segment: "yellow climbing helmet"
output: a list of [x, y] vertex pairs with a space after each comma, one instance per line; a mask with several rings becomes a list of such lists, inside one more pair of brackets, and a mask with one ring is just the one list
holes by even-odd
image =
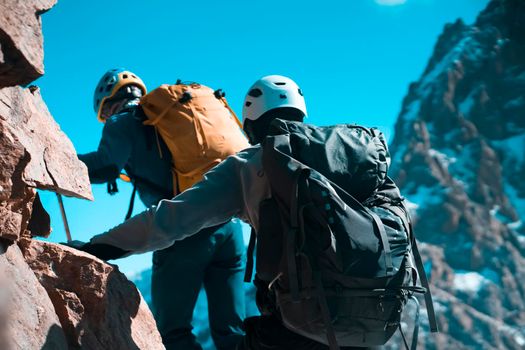
[[135, 74], [122, 68], [115, 68], [107, 71], [102, 77], [96, 87], [94, 94], [94, 109], [97, 114], [98, 121], [105, 122], [105, 118], [101, 117], [101, 113], [104, 102], [114, 96], [120, 88], [129, 85], [134, 85], [138, 87], [142, 90], [144, 96], [147, 92], [146, 87], [142, 80]]

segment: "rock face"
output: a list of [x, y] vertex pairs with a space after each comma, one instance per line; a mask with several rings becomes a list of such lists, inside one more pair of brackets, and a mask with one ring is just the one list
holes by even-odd
[[0, 194], [0, 237], [11, 240], [15, 240], [26, 230], [28, 221], [31, 215], [32, 202], [35, 196], [35, 189], [27, 187], [23, 179], [23, 173], [25, 168], [29, 162], [29, 156], [20, 142], [7, 130], [7, 126], [0, 120]]
[[134, 285], [115, 267], [84, 253], [74, 249], [47, 242], [29, 240], [24, 242], [24, 257], [49, 295], [65, 332], [70, 348], [101, 349], [162, 349], [163, 345], [154, 320], [147, 306]]
[[14, 140], [18, 140], [23, 147], [29, 158], [28, 164], [24, 169], [23, 176], [24, 182], [29, 186], [49, 190], [66, 195], [88, 199], [92, 199], [91, 188], [87, 174], [87, 170], [84, 164], [78, 160], [75, 150], [71, 142], [52, 118], [41, 96], [38, 88], [32, 87], [25, 89], [18, 87], [0, 89], [0, 122], [4, 125], [6, 136]]
[[[84, 164], [78, 160], [74, 147], [50, 115], [43, 101], [37, 88], [23, 89], [18, 87], [0, 89], [0, 146], [2, 150], [0, 157], [0, 163], [2, 170], [0, 177], [0, 236], [14, 241], [26, 230], [31, 214], [33, 201], [35, 197], [35, 188], [46, 189], [67, 195], [81, 198], [92, 199], [92, 195], [86, 168]], [[33, 234], [46, 234], [49, 230], [39, 230], [33, 226]]]
[[36, 188], [85, 199], [92, 199], [91, 189], [85, 165], [79, 161], [72, 144], [52, 118], [36, 87], [22, 88], [14, 85], [25, 85], [43, 74], [43, 53], [40, 15], [52, 7], [57, 0], [30, 0], [26, 1], [0, 0], [0, 349], [13, 350], [42, 349], [163, 349], [161, 339], [150, 311], [134, 285], [114, 267], [91, 256], [63, 246], [32, 240], [31, 236], [40, 235], [47, 236], [50, 232], [50, 219], [39, 198]]
[[57, 0], [2, 0], [0, 3], [0, 88], [8, 86], [12, 86], [20, 84], [24, 85], [29, 83], [41, 76], [44, 72], [43, 63], [43, 38], [41, 30], [41, 20], [40, 15], [54, 6]]
[[442, 335], [422, 337], [421, 342], [429, 348], [445, 349], [480, 348], [523, 349], [525, 341], [525, 227], [522, 222], [525, 217], [525, 54], [525, 2], [517, 0], [495, 0], [481, 13], [473, 26], [468, 26], [459, 20], [453, 24], [447, 25], [420, 80], [411, 84], [396, 125], [391, 151], [393, 156], [392, 175], [410, 202], [415, 213], [417, 238], [421, 241], [434, 288]]
[[21, 252], [16, 243], [8, 246], [0, 242], [0, 290], [1, 294], [0, 299], [0, 349], [68, 349], [63, 330], [52, 303], [45, 290], [39, 283], [35, 275], [25, 262]]

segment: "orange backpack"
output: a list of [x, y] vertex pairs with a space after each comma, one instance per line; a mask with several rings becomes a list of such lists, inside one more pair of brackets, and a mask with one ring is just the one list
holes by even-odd
[[238, 119], [224, 97], [224, 93], [220, 90], [215, 91], [208, 87], [194, 83], [188, 85], [178, 82], [174, 85], [162, 85], [141, 98], [140, 103], [148, 119], [143, 124], [154, 126], [166, 144], [172, 155], [173, 162], [174, 194], [180, 193], [202, 179], [204, 174], [227, 157], [249, 147], [247, 140], [242, 131], [242, 127]]

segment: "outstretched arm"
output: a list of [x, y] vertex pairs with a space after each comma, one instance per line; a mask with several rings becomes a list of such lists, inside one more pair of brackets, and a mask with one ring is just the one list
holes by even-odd
[[92, 244], [109, 244], [130, 252], [137, 253], [162, 249], [170, 246], [176, 241], [192, 235], [207, 227], [214, 226], [225, 222], [236, 216], [246, 218], [246, 208], [243, 188], [245, 181], [242, 177], [243, 168], [260, 149], [256, 148], [251, 148], [228, 158], [205, 175], [203, 180], [174, 198], [170, 200], [161, 200], [158, 205], [151, 208], [103, 234], [93, 237], [91, 241]]

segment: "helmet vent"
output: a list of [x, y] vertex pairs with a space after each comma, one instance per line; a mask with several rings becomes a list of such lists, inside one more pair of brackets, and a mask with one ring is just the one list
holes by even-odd
[[284, 94], [280, 94], [280, 98], [282, 99], [286, 99], [288, 97]]
[[250, 90], [248, 94], [249, 96], [254, 97], [258, 97], [262, 95], [263, 94], [261, 90], [257, 88]]
[[125, 73], [123, 76], [123, 79], [127, 79], [128, 77], [127, 73], [126, 75]]
[[303, 93], [301, 89], [298, 89], [298, 93], [302, 96], [304, 96]]
[[275, 85], [277, 85], [281, 86], [286, 85], [286, 82], [274, 82]]
[[245, 103], [246, 108], [247, 107], [248, 107], [252, 105], [252, 102], [248, 101]]
[[107, 91], [105, 92], [108, 92], [112, 89], [113, 85], [107, 85], [105, 90]]

